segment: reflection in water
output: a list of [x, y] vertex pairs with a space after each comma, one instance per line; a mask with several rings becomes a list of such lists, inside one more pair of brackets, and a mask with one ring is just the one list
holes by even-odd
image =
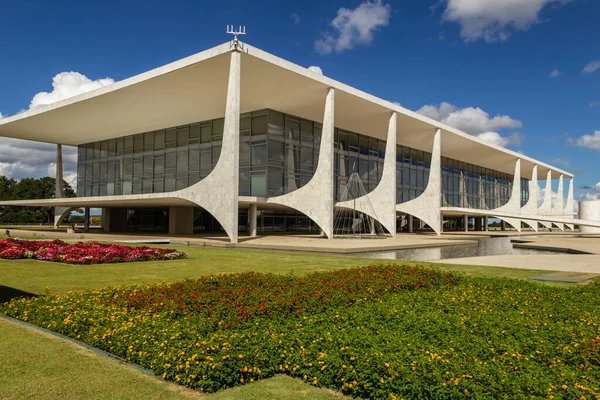
[[477, 244], [426, 248], [408, 249], [393, 251], [386, 251], [370, 252], [351, 254], [351, 256], [370, 258], [389, 259], [420, 261], [429, 261], [445, 259], [482, 256], [501, 255], [521, 255], [558, 254], [560, 252], [529, 249], [524, 249], [514, 248], [509, 237], [498, 237], [496, 238], [481, 238], [477, 239]]

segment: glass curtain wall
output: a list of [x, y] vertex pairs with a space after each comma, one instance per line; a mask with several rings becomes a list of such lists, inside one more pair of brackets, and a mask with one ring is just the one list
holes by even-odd
[[[80, 145], [78, 149], [78, 193], [79, 197], [168, 192], [185, 188], [196, 183], [208, 175], [217, 163], [221, 150], [224, 120], [220, 118], [166, 129]], [[240, 169], [239, 192], [241, 196], [271, 197], [289, 193], [305, 185], [314, 175], [318, 161], [322, 127], [319, 123], [272, 110], [261, 110], [241, 115], [240, 123]], [[513, 176], [455, 160], [442, 158], [443, 201], [446, 206], [492, 209], [507, 203], [511, 193]], [[353, 172], [358, 173], [367, 192], [372, 191], [380, 182], [383, 170], [386, 141], [336, 128], [334, 142], [334, 198], [339, 201]], [[431, 159], [430, 153], [398, 145], [396, 155], [397, 180], [396, 187], [397, 204], [417, 198], [426, 189], [429, 178]], [[522, 181], [522, 205], [529, 199], [529, 180]]]
[[[508, 174], [447, 158], [442, 157], [443, 206], [484, 209], [493, 209], [504, 205], [509, 201], [512, 191], [513, 179], [513, 175]], [[522, 185], [522, 196], [528, 196], [528, 183]], [[527, 187], [526, 191], [523, 190], [523, 186]]]
[[396, 185], [396, 200], [397, 204], [409, 201], [421, 195], [428, 185], [431, 165], [431, 153], [413, 149], [408, 147], [398, 145], [396, 152], [396, 168], [397, 172]]
[[271, 110], [264, 110], [243, 115], [241, 119], [240, 168], [240, 177], [239, 194], [243, 196], [273, 197], [291, 192], [305, 185], [313, 176], [317, 166], [321, 134], [321, 124], [301, 118]]
[[207, 176], [217, 163], [221, 149], [224, 121], [222, 118], [188, 125], [86, 144], [78, 146], [78, 197], [169, 192], [190, 186]]
[[530, 192], [529, 190], [530, 180], [523, 178], [521, 180], [521, 207], [522, 207], [527, 204], [529, 200]]
[[358, 173], [366, 192], [372, 191], [378, 184], [381, 179], [385, 154], [385, 141], [380, 140], [356, 133], [351, 132], [336, 128], [335, 130], [334, 149], [334, 173], [335, 177], [334, 188], [334, 196], [336, 201], [340, 201], [348, 183], [349, 178], [354, 172]]

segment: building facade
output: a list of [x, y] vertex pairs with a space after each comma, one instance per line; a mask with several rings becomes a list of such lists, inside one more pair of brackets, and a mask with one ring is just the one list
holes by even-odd
[[[59, 208], [57, 223], [75, 207], [96, 207], [104, 209], [105, 230], [183, 234], [223, 232], [235, 243], [239, 235], [278, 232], [320, 232], [329, 239], [336, 234], [333, 224], [336, 213], [350, 207], [380, 223], [389, 235], [421, 228], [441, 233], [445, 218], [454, 228], [467, 229], [471, 218], [476, 229], [486, 229], [488, 218], [499, 218], [519, 230], [525, 224], [537, 231], [540, 224], [563, 229], [577, 223], [592, 226], [599, 223], [574, 219], [573, 175], [513, 151], [486, 144], [472, 136], [241, 43], [226, 44], [95, 91], [0, 121], [0, 135], [58, 143], [58, 169], [61, 173], [61, 144], [78, 146], [77, 179], [77, 199], [64, 199], [58, 186], [56, 199], [41, 201]], [[541, 200], [537, 174], [558, 185], [559, 201], [553, 204], [550, 190]], [[358, 198], [342, 198], [351, 176], [358, 177], [366, 192]], [[25, 201], [16, 201], [10, 205], [32, 205]], [[566, 194], [563, 185], [564, 178], [569, 180]]]

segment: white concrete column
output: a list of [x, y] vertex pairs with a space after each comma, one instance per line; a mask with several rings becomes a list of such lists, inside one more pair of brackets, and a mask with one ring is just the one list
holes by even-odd
[[562, 173], [559, 178], [558, 188], [557, 199], [557, 203], [553, 209], [553, 213], [556, 214], [562, 215], [564, 211], [564, 189], [563, 182], [564, 176]]
[[492, 213], [493, 216], [509, 223], [519, 232], [521, 232], [521, 220], [515, 217], [521, 214], [521, 160], [517, 159], [515, 163], [515, 169], [511, 196], [508, 202], [504, 205], [493, 210], [508, 214], [511, 216], [506, 217], [501, 214], [497, 215]]
[[504, 205], [493, 210], [498, 211], [505, 212], [513, 214], [520, 214], [521, 208], [521, 160], [517, 159], [515, 163], [515, 169], [511, 194], [509, 201]]
[[545, 191], [544, 192], [544, 200], [542, 204], [538, 210], [538, 214], [544, 215], [548, 215], [552, 213], [552, 172], [549, 170], [547, 174]]
[[230, 66], [227, 87], [227, 94], [224, 115], [224, 127], [221, 151], [217, 164], [208, 176], [190, 187], [174, 192], [173, 195], [187, 200], [201, 207], [213, 216], [221, 225], [232, 243], [238, 243], [238, 200], [239, 178], [239, 151], [240, 93], [241, 53], [236, 47], [230, 54]]
[[[55, 198], [66, 198], [63, 181], [63, 167], [62, 148], [62, 144], [57, 144], [56, 172], [55, 187]], [[54, 212], [54, 228], [56, 229], [61, 222], [64, 217], [68, 215], [69, 208], [61, 207], [55, 207]]]
[[392, 111], [388, 123], [388, 129], [386, 145], [386, 149], [382, 176], [380, 181], [375, 189], [366, 195], [358, 198], [353, 201], [340, 202], [336, 204], [336, 207], [356, 208], [357, 210], [370, 216], [378, 221], [390, 232], [391, 236], [396, 236], [396, 186], [397, 172], [396, 167], [397, 121], [397, 114]]
[[[548, 215], [552, 214], [552, 172], [550, 169], [547, 173], [546, 183], [546, 187], [544, 193], [544, 198], [543, 202], [537, 211], [538, 215]], [[539, 221], [540, 224], [548, 229], [552, 230], [552, 223], [541, 221]]]
[[327, 238], [333, 239], [334, 205], [334, 147], [335, 107], [335, 92], [334, 88], [329, 88], [326, 95], [320, 147], [318, 164], [312, 179], [305, 185], [296, 190], [284, 195], [266, 198], [266, 203], [283, 205], [297, 210], [303, 213], [319, 226]]
[[397, 205], [395, 209], [399, 212], [412, 215], [418, 218], [426, 224], [430, 226], [437, 235], [441, 235], [442, 227], [441, 204], [442, 195], [441, 168], [441, 130], [437, 129], [433, 137], [432, 154], [429, 179], [427, 187], [421, 195], [415, 199]]
[[529, 199], [527, 203], [521, 208], [521, 213], [525, 215], [537, 215], [538, 201], [539, 192], [538, 177], [538, 166], [534, 165], [532, 172], [532, 177], [529, 183]]
[[503, 220], [501, 220], [501, 230], [504, 231], [506, 230], [506, 222]]
[[252, 238], [257, 236], [257, 204], [250, 204], [249, 207], [248, 215], [249, 223], [249, 234]]
[[489, 231], [489, 218], [488, 216], [484, 216], [484, 231]]
[[568, 217], [572, 217], [575, 214], [574, 209], [574, 179], [572, 176], [569, 180], [569, 185], [567, 198], [565, 207], [564, 212]]
[[[521, 213], [525, 216], [529, 216], [534, 217], [537, 215], [538, 205], [539, 192], [538, 175], [538, 166], [534, 165], [532, 172], [532, 177], [529, 183], [529, 199], [527, 203], [521, 208]], [[536, 220], [530, 219], [523, 219], [523, 221], [531, 227], [534, 231], [538, 232], [538, 224]]]
[[464, 226], [463, 228], [465, 232], [468, 232], [469, 230], [469, 219], [468, 215], [464, 215], [463, 218], [463, 222]]
[[[553, 214], [562, 216], [564, 212], [564, 185], [563, 181], [564, 179], [564, 175], [560, 173], [558, 187], [557, 200], [556, 205], [553, 206]], [[564, 223], [555, 222], [555, 224], [559, 230], [564, 231], [565, 227]]]
[[413, 233], [414, 231], [413, 225], [414, 223], [414, 217], [411, 215], [407, 215], [407, 232], [409, 233]]

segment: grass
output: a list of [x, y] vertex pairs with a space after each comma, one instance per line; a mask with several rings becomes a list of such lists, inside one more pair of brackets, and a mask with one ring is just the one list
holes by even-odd
[[[0, 271], [3, 276], [2, 285], [33, 294], [43, 294], [48, 286], [52, 294], [63, 294], [69, 291], [89, 290], [106, 286], [118, 286], [139, 283], [148, 283], [179, 280], [213, 274], [242, 272], [247, 271], [302, 275], [308, 272], [333, 270], [366, 265], [370, 263], [386, 261], [352, 257], [347, 257], [302, 253], [280, 252], [240, 249], [205, 248], [192, 246], [166, 246], [174, 247], [187, 253], [189, 258], [181, 260], [97, 265], [91, 266], [77, 266], [30, 260], [22, 260], [0, 261]], [[516, 279], [526, 279], [533, 276], [551, 272], [547, 271], [492, 267], [461, 266], [397, 261], [407, 265], [432, 265], [444, 270], [462, 272], [470, 276], [481, 277], [504, 277]], [[557, 286], [565, 286], [552, 282], [548, 283]]]
[[205, 395], [164, 381], [121, 362], [98, 354], [74, 343], [5, 319], [0, 319], [0, 336], [3, 344], [0, 348], [0, 396], [3, 400], [31, 399], [187, 399], [223, 400], [236, 399], [315, 399], [320, 400], [342, 398], [338, 393], [315, 388], [299, 380], [283, 376], [279, 376], [263, 381], [211, 395]]

